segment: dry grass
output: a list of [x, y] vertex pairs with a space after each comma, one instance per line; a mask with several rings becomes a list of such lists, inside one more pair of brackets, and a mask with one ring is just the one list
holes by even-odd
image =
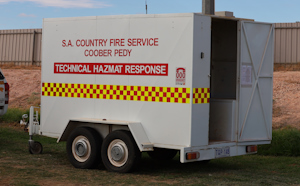
[[300, 63], [292, 63], [280, 64], [276, 64], [275, 62], [274, 67], [274, 71], [300, 71]]
[[282, 115], [282, 109], [279, 107], [273, 106], [273, 117], [278, 117]]
[[15, 65], [12, 63], [10, 64], [0, 65], [0, 68], [3, 69], [20, 69], [35, 70], [41, 70], [41, 67], [33, 65], [25, 65], [27, 66], [23, 65]]
[[35, 106], [39, 106], [41, 104], [40, 99], [41, 96], [40, 93], [35, 92], [34, 91], [28, 99], [27, 97], [27, 101], [28, 105]]
[[291, 127], [295, 128], [300, 129], [300, 115], [298, 114], [300, 111], [300, 71], [278, 71], [274, 72], [273, 87], [273, 129]]

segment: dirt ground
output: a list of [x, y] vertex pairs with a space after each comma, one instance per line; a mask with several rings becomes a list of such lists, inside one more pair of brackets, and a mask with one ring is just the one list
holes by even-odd
[[281, 71], [277, 72], [274, 72], [273, 89], [273, 128], [281, 128], [290, 126], [295, 128], [300, 129], [300, 75], [300, 71]]
[[28, 67], [24, 67], [21, 69], [9, 67], [10, 68], [1, 67], [1, 69], [10, 87], [9, 96], [9, 108], [18, 108], [29, 109], [30, 106], [34, 105], [36, 106], [40, 104], [40, 99], [41, 79], [41, 72], [40, 68], [36, 68], [32, 69]]
[[[273, 128], [283, 128], [291, 126], [300, 130], [300, 71], [274, 71], [273, 90]], [[10, 91], [9, 108], [21, 108], [28, 109], [32, 105], [40, 105], [41, 72], [40, 67], [11, 67], [1, 67], [4, 74], [10, 86]]]

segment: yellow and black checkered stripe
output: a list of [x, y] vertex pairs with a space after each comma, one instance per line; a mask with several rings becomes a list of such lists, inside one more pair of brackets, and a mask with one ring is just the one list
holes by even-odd
[[[140, 101], [156, 102], [177, 103], [190, 103], [191, 95], [190, 88], [164, 87], [142, 86], [136, 86], [114, 85], [106, 85], [84, 84], [58, 83], [42, 83], [42, 96], [66, 97], [83, 98], [104, 99], [117, 100]], [[194, 88], [193, 92], [202, 92], [202, 88], [195, 90]], [[199, 99], [197, 103], [201, 103], [202, 99]]]

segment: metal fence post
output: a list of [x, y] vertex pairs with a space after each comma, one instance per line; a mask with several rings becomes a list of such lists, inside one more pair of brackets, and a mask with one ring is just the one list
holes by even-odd
[[202, 0], [202, 12], [203, 14], [207, 14], [214, 15], [215, 13], [215, 0]]
[[31, 65], [34, 65], [34, 59], [35, 55], [34, 57], [35, 53], [35, 35], [36, 31], [34, 29], [33, 34], [33, 40], [32, 53], [32, 58]]

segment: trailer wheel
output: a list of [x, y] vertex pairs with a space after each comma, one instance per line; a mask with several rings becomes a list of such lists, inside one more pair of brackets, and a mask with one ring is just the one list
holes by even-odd
[[139, 162], [141, 157], [141, 153], [138, 148], [133, 138], [131, 133], [128, 131], [118, 130], [120, 131], [114, 131], [111, 133], [104, 139], [101, 151], [102, 160], [105, 167], [110, 171], [123, 173], [132, 171], [136, 167]]
[[74, 167], [84, 169], [92, 168], [96, 167], [101, 159], [100, 154], [101, 156], [100, 152], [102, 141], [100, 135], [94, 130], [89, 128], [79, 127], [78, 126], [71, 134], [68, 138], [66, 147], [69, 160]]
[[34, 141], [32, 145], [30, 143], [29, 146], [29, 153], [32, 154], [41, 154], [43, 150], [42, 144], [40, 142]]
[[176, 155], [178, 151], [173, 149], [158, 148], [154, 148], [154, 151], [149, 151], [147, 152], [150, 157], [156, 160], [161, 161], [165, 161], [172, 160]]

